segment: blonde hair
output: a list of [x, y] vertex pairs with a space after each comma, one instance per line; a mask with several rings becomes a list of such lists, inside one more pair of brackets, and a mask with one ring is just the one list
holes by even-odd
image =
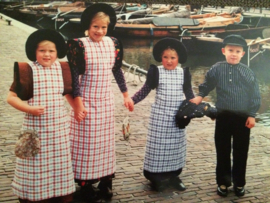
[[110, 17], [106, 14], [103, 12], [99, 12], [95, 14], [92, 19], [90, 25], [95, 21], [97, 20], [104, 19], [106, 20], [109, 25], [110, 21]]
[[39, 46], [43, 46], [50, 43], [54, 44], [56, 48], [56, 46], [55, 43], [51, 41], [47, 40], [44, 40], [40, 42], [37, 44], [37, 48]]
[[[110, 19], [109, 15], [108, 15], [103, 12], [97, 12], [93, 17], [90, 23], [89, 29], [91, 25], [94, 21], [103, 19], [107, 21], [107, 25], [109, 25], [110, 21]], [[85, 31], [85, 36], [88, 36], [88, 30]]]

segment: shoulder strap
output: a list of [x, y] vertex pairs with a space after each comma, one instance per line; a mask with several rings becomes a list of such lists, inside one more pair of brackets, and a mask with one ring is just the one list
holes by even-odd
[[32, 69], [27, 62], [16, 62], [14, 65], [14, 74], [15, 80], [17, 84], [15, 89], [18, 96], [20, 98], [23, 100], [28, 100], [33, 97], [33, 76]]
[[157, 66], [153, 64], [151, 64], [147, 74], [147, 78], [146, 82], [151, 89], [153, 89], [157, 88], [157, 87], [159, 83], [159, 71]]
[[72, 94], [72, 79], [69, 63], [67, 62], [60, 62], [62, 70], [62, 74], [64, 83], [64, 90], [63, 95], [70, 94]]

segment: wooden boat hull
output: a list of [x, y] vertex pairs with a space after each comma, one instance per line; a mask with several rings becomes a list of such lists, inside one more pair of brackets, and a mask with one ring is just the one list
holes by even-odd
[[141, 37], [169, 37], [179, 37], [181, 34], [183, 30], [188, 29], [189, 32], [193, 34], [198, 34], [203, 32], [212, 33], [219, 33], [225, 32], [225, 28], [223, 26], [219, 27], [212, 28], [207, 28], [203, 29], [202, 27], [198, 27], [194, 28], [193, 26], [183, 26], [181, 30], [178, 26], [156, 26], [152, 24], [145, 24], [141, 25], [131, 24], [119, 24], [117, 23], [114, 31], [116, 35], [124, 36]]
[[[215, 34], [216, 37], [223, 38], [230, 34], [241, 34], [245, 38], [253, 38], [262, 37], [262, 30], [270, 27], [270, 18], [265, 17], [251, 16], [245, 16], [239, 24], [232, 23], [230, 20], [218, 23], [212, 22], [207, 22], [203, 24], [196, 26], [182, 26], [181, 28], [178, 26], [156, 26], [153, 24], [123, 24], [117, 23], [115, 27], [115, 34], [119, 36], [134, 37], [155, 37], [159, 38], [164, 37], [180, 37], [180, 35], [197, 35], [202, 33], [209, 34]], [[205, 19], [195, 18], [202, 21]]]
[[[232, 17], [228, 14], [217, 15], [215, 14], [205, 14], [192, 16], [189, 17], [199, 22], [198, 25], [173, 25], [168, 22], [169, 26], [160, 25], [156, 25], [151, 23], [147, 24], [125, 24], [117, 23], [115, 27], [115, 35], [123, 35], [141, 37], [159, 37], [172, 36], [176, 37], [180, 35], [184, 30], [188, 30], [191, 34], [197, 34], [202, 32], [206, 32], [208, 33], [213, 32], [217, 33], [220, 32], [224, 32], [226, 26], [230, 24], [237, 23], [241, 21], [241, 14], [236, 14], [236, 16]], [[170, 20], [170, 18], [166, 19]]]

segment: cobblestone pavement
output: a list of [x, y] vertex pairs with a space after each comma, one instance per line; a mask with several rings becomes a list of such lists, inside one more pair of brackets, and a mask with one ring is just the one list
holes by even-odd
[[[224, 198], [220, 197], [216, 194], [215, 171], [215, 151], [213, 135], [214, 131], [214, 122], [207, 118], [194, 119], [187, 128], [187, 161], [182, 173], [181, 178], [188, 189], [182, 193], [169, 188], [165, 192], [159, 193], [151, 190], [149, 183], [144, 177], [142, 173], [143, 162], [146, 138], [150, 107], [154, 100], [154, 91], [143, 101], [135, 106], [135, 111], [129, 114], [122, 105], [122, 97], [115, 83], [113, 83], [113, 87], [115, 95], [116, 109], [116, 152], [117, 164], [116, 177], [113, 183], [113, 189], [114, 195], [111, 202], [182, 202], [192, 203], [203, 202], [207, 203], [222, 202], [240, 202], [265, 203], [270, 202], [270, 134], [269, 128], [258, 125], [252, 129], [248, 164], [246, 178], [247, 176], [246, 195], [240, 198], [236, 197], [232, 191]], [[14, 147], [20, 127], [22, 122], [23, 114], [10, 106], [6, 102], [7, 93], [12, 81], [13, 73], [13, 65], [14, 61], [27, 61], [24, 49], [24, 44], [32, 29], [13, 20], [10, 27], [3, 17], [0, 21], [0, 66], [1, 70], [0, 83], [0, 203], [17, 203], [17, 197], [13, 195], [11, 188], [11, 182], [13, 177], [15, 162]], [[130, 117], [132, 134], [129, 141], [125, 141], [122, 137], [121, 129], [123, 120], [127, 115]], [[136, 86], [129, 82], [128, 85], [130, 95], [136, 92], [143, 83], [140, 83]], [[73, 203], [82, 203], [79, 198], [75, 198]]]

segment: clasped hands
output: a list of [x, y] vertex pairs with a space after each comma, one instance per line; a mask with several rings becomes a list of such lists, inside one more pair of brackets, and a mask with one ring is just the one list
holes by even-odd
[[[81, 107], [76, 107], [74, 110], [74, 116], [77, 121], [80, 122], [86, 117], [88, 112], [87, 111], [84, 106], [79, 106]], [[128, 96], [127, 96], [125, 97], [124, 98], [124, 105], [129, 111], [133, 111], [134, 109], [134, 103], [132, 99]]]

